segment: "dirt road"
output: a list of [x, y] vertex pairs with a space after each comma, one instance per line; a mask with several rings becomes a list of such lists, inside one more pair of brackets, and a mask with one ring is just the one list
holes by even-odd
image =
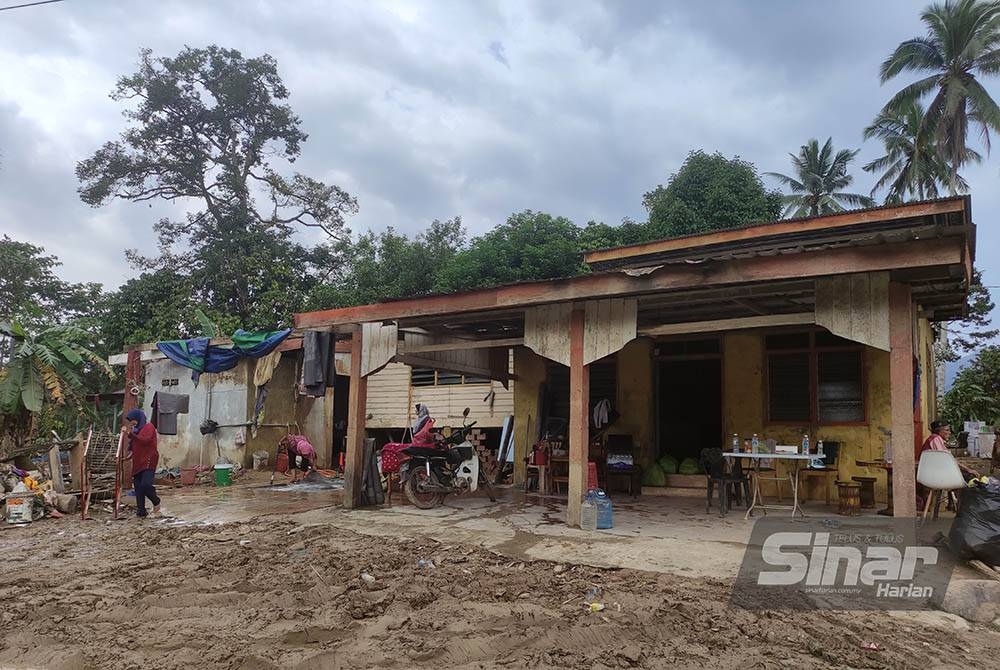
[[[728, 608], [728, 583], [627, 570], [602, 570], [567, 564], [517, 562], [483, 549], [448, 545], [425, 539], [368, 538], [330, 525], [303, 527], [280, 517], [216, 526], [176, 525], [167, 522], [50, 520], [0, 532], [4, 568], [0, 578], [0, 666], [22, 668], [160, 668], [368, 668], [411, 667], [458, 668], [537, 667], [756, 668], [884, 667], [888, 668], [985, 667], [1000, 643], [1000, 635], [991, 626], [968, 630], [920, 624], [875, 613], [752, 613]], [[590, 612], [584, 596], [596, 584], [604, 611]], [[863, 651], [864, 642], [878, 642], [883, 651]], [[419, 559], [432, 560], [435, 567], [418, 567]]]

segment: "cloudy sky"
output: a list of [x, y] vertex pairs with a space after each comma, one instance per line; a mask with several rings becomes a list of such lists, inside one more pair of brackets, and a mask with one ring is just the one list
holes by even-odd
[[[877, 67], [898, 42], [924, 32], [918, 16], [924, 1], [799, 0], [674, 2], [630, 0], [364, 2], [295, 0], [66, 0], [60, 3], [0, 12], [0, 232], [40, 244], [63, 260], [65, 279], [102, 282], [111, 289], [133, 275], [122, 249], [153, 247], [152, 222], [176, 212], [159, 205], [119, 203], [92, 210], [77, 199], [74, 164], [122, 130], [121, 107], [107, 97], [117, 77], [134, 71], [140, 47], [171, 56], [184, 46], [216, 44], [275, 56], [309, 138], [296, 169], [339, 185], [358, 197], [361, 211], [350, 223], [354, 231], [393, 227], [415, 233], [433, 219], [461, 215], [471, 234], [482, 233], [514, 211], [530, 208], [567, 216], [576, 221], [642, 219], [641, 195], [675, 171], [691, 148], [741, 155], [764, 171], [789, 172], [788, 154], [809, 138], [832, 136], [836, 147], [863, 147], [855, 171], [857, 190], [867, 192], [873, 181], [859, 166], [879, 154], [874, 142], [862, 146], [862, 129], [903, 81], [880, 87]], [[988, 284], [999, 285], [1000, 155], [967, 172], [979, 231], [979, 260]], [[1000, 80], [986, 83], [999, 96]], [[0, 0], [2, 7], [26, 0]]]

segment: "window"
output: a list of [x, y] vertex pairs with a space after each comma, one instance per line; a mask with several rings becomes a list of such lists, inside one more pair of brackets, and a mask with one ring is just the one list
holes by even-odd
[[[593, 407], [599, 400], [608, 399], [617, 411], [617, 360], [613, 355], [590, 364], [589, 391], [589, 407]], [[547, 368], [547, 402], [549, 406], [548, 416], [565, 419], [569, 419], [569, 406], [570, 384], [568, 367], [554, 362], [549, 362]]]
[[445, 386], [456, 385], [491, 384], [491, 380], [475, 376], [437, 370], [426, 368], [411, 368], [411, 385], [415, 387]]
[[767, 387], [767, 405], [768, 421], [775, 423], [858, 423], [866, 421], [865, 406], [863, 360], [863, 346], [823, 331], [770, 335], [765, 338]]

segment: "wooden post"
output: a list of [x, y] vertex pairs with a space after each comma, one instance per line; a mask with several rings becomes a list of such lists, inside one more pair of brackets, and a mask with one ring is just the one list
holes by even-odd
[[358, 507], [361, 501], [363, 456], [366, 416], [367, 380], [361, 375], [363, 342], [362, 329], [361, 324], [355, 324], [352, 329], [350, 378], [347, 438], [344, 479], [345, 481], [343, 506], [349, 509]]
[[569, 440], [569, 468], [567, 522], [569, 526], [580, 526], [582, 497], [586, 486], [589, 431], [589, 367], [584, 364], [584, 340], [585, 310], [576, 308], [571, 314], [570, 325], [570, 411]]
[[894, 516], [912, 518], [916, 516], [916, 507], [914, 435], [913, 307], [910, 286], [893, 282], [889, 288], [891, 425], [891, 437], [893, 462], [892, 479], [894, 506]]
[[59, 445], [55, 445], [48, 451], [48, 460], [51, 479], [54, 491], [58, 493], [65, 493], [65, 487], [62, 474], [60, 449]]

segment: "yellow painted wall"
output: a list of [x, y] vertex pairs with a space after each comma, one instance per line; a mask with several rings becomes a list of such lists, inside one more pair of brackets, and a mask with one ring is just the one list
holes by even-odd
[[[840, 442], [837, 479], [849, 481], [852, 476], [876, 476], [876, 496], [885, 501], [886, 478], [884, 471], [856, 466], [855, 460], [881, 459], [885, 450], [880, 426], [888, 430], [891, 424], [889, 381], [889, 353], [867, 347], [864, 353], [864, 364], [867, 389], [867, 425], [853, 426], [818, 425], [805, 428], [801, 426], [764, 423], [764, 401], [765, 395], [763, 335], [753, 330], [726, 334], [724, 338], [724, 422], [727, 436], [736, 433], [743, 437], [756, 433], [763, 439], [773, 438], [780, 444], [800, 444], [803, 432], [807, 429], [813, 446], [818, 439]], [[824, 496], [822, 480], [816, 479], [808, 485], [811, 491], [802, 491], [811, 499], [820, 499]]]
[[546, 360], [526, 347], [514, 347], [514, 372], [516, 376], [513, 393], [515, 422], [514, 431], [514, 485], [523, 485], [525, 478], [525, 459], [538, 433], [538, 401], [541, 384], [546, 380]]
[[652, 360], [653, 339], [643, 337], [628, 343], [617, 355], [617, 402], [614, 407], [621, 417], [608, 430], [608, 434], [630, 434], [640, 449], [640, 463], [650, 463], [656, 457], [654, 403], [655, 399]]

